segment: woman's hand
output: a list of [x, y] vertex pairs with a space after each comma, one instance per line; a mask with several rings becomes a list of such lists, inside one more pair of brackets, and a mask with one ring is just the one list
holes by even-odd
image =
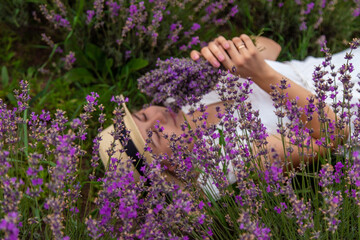
[[216, 68], [220, 67], [220, 63], [228, 70], [235, 75], [239, 75], [244, 78], [248, 77], [252, 77], [254, 80], [263, 78], [270, 74], [272, 74], [274, 71], [265, 61], [263, 57], [253, 43], [249, 36], [243, 34], [239, 37], [232, 38], [232, 41], [228, 40], [221, 36], [217, 38], [211, 42], [205, 47], [201, 49], [201, 54], [197, 51], [192, 51], [190, 55], [193, 60], [197, 60], [202, 56], [212, 64]]

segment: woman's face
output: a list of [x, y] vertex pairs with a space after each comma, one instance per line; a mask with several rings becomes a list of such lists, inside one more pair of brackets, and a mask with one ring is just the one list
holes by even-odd
[[[155, 154], [162, 154], [166, 153], [170, 156], [172, 155], [172, 151], [170, 147], [169, 140], [164, 138], [163, 135], [164, 134], [171, 136], [171, 134], [175, 134], [178, 136], [183, 133], [181, 126], [184, 122], [184, 113], [181, 111], [175, 113], [169, 110], [165, 107], [157, 106], [151, 106], [141, 110], [133, 114], [132, 113], [133, 118], [141, 133], [144, 139], [148, 138], [147, 132], [151, 130], [153, 131], [152, 138], [152, 144], [151, 146]], [[153, 126], [158, 125], [164, 129], [161, 133], [160, 131]]]

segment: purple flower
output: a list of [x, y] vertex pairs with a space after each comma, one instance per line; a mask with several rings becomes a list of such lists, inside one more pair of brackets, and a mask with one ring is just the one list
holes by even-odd
[[71, 28], [71, 25], [69, 21], [61, 15], [65, 16], [65, 10], [63, 10], [62, 14], [63, 15], [58, 14], [53, 10], [49, 11], [47, 8], [47, 5], [40, 5], [40, 9], [45, 18], [54, 25], [55, 29], [56, 28], [62, 27], [68, 29], [70, 32]]
[[126, 52], [125, 50], [125, 59], [127, 60], [131, 58], [131, 55], [132, 51], [131, 50], [127, 50]]
[[213, 236], [213, 233], [210, 227], [208, 227], [208, 229], [207, 233], [210, 237]]
[[190, 59], [181, 59], [171, 58], [164, 61], [158, 59], [157, 64], [158, 68], [147, 73], [142, 77], [138, 79], [139, 89], [148, 95], [153, 97], [152, 103], [164, 103], [169, 96], [175, 100], [170, 104], [175, 109], [184, 105], [198, 101], [202, 95], [209, 91], [216, 83], [218, 78], [215, 69], [208, 63], [202, 60], [197, 62], [195, 62]]
[[334, 175], [333, 174], [333, 169], [332, 165], [328, 164], [325, 164], [321, 169], [319, 173], [320, 180], [319, 183], [320, 186], [325, 187], [329, 185], [333, 184]]
[[191, 41], [188, 43], [188, 48], [190, 48], [194, 45], [200, 44], [200, 41], [198, 36], [194, 36], [196, 37], [192, 37]]
[[18, 213], [16, 212], [11, 212], [6, 215], [5, 214], [5, 218], [0, 220], [0, 231], [1, 229], [4, 233], [4, 239], [9, 240], [14, 240], [18, 239], [19, 234], [19, 230], [17, 225], [21, 225], [16, 223], [18, 222]]
[[359, 7], [355, 9], [354, 9], [352, 14], [355, 18], [356, 17], [360, 16], [360, 7]]
[[50, 39], [52, 38], [48, 36], [44, 33], [42, 33], [42, 35], [41, 33], [42, 39], [45, 43], [46, 41], [46, 44], [52, 48], [55, 46], [54, 42]]
[[206, 205], [202, 202], [204, 201], [200, 201], [199, 205], [198, 206], [200, 210], [204, 208], [203, 207]]
[[34, 186], [41, 185], [43, 184], [43, 179], [41, 178], [34, 178], [36, 179], [32, 179], [31, 181]]
[[281, 212], [281, 208], [280, 208], [276, 206], [275, 205], [274, 209], [279, 215]]
[[62, 59], [64, 62], [64, 67], [66, 70], [70, 70], [75, 62], [76, 61], [75, 54], [75, 53], [71, 51], [65, 56], [66, 57]]
[[91, 218], [91, 215], [89, 218], [85, 220], [86, 226], [87, 224], [87, 229], [89, 233], [89, 236], [93, 238], [94, 239], [100, 239], [103, 235], [100, 231], [97, 221]]
[[191, 28], [191, 30], [195, 32], [196, 31], [200, 29], [201, 28], [200, 24], [196, 23], [195, 22]]
[[96, 13], [96, 17], [99, 21], [101, 19], [103, 15], [104, 5], [104, 0], [95, 0], [93, 4], [93, 9], [94, 7]]
[[109, 1], [106, 1], [106, 5], [110, 6], [109, 7], [110, 14], [111, 18], [117, 17], [119, 15], [119, 11], [121, 8], [121, 4], [116, 3], [118, 2], [113, 2], [113, 0]]
[[232, 7], [230, 13], [228, 14], [232, 17], [233, 17], [239, 12], [238, 7], [238, 5], [236, 5]]
[[314, 8], [315, 4], [314, 2], [309, 2], [311, 3], [307, 4], [307, 9], [302, 13], [306, 15], [310, 13], [313, 8]]
[[300, 32], [301, 31], [305, 31], [307, 28], [306, 22], [304, 21], [302, 21], [299, 27]]
[[87, 10], [86, 14], [87, 12], [87, 15], [86, 24], [90, 24], [90, 23], [92, 20], [95, 14], [95, 11], [93, 10]]
[[132, 4], [134, 5], [130, 5], [129, 10], [130, 16], [132, 16], [136, 14], [138, 10], [136, 5]]
[[204, 224], [205, 214], [202, 214], [198, 219], [198, 223], [200, 224]]

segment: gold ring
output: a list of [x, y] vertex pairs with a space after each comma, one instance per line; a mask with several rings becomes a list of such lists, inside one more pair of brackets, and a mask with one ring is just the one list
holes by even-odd
[[245, 44], [241, 44], [238, 48], [239, 50], [246, 47]]

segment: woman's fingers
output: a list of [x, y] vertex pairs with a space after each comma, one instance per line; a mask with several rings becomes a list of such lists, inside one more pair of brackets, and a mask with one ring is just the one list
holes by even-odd
[[208, 47], [217, 59], [221, 62], [225, 60], [225, 57], [222, 51], [221, 50], [221, 46], [220, 48], [216, 42], [210, 42], [208, 46]]
[[229, 54], [231, 58], [235, 65], [242, 66], [244, 62], [244, 58], [246, 55], [245, 51], [244, 50], [241, 54], [238, 49], [238, 48], [233, 41], [229, 40], [228, 41], [230, 47], [227, 51]]
[[249, 36], [245, 34], [242, 34], [240, 37], [240, 38], [246, 46], [247, 49], [251, 55], [256, 53], [257, 50], [253, 42]]
[[208, 61], [209, 61], [211, 65], [217, 68], [221, 66], [219, 65], [222, 64], [225, 66], [229, 65], [231, 60], [227, 53], [226, 52], [220, 44], [215, 41], [211, 42], [210, 42], [208, 46], [201, 49], [201, 53], [204, 58]]
[[246, 47], [245, 43], [238, 37], [234, 37], [232, 40], [232, 41], [237, 49], [238, 49], [239, 52], [243, 49], [247, 48]]
[[217, 59], [214, 55], [210, 50], [209, 47], [205, 47], [201, 49], [201, 53], [204, 58], [208, 61], [209, 61], [211, 65], [217, 68], [220, 67], [220, 64]]
[[229, 48], [230, 46], [226, 39], [222, 36], [220, 36], [214, 40], [216, 41], [216, 42], [224, 48], [222, 49], [226, 49], [225, 50]]
[[196, 61], [200, 58], [201, 54], [201, 53], [196, 50], [192, 50], [190, 54], [191, 59], [195, 61]]
[[236, 37], [231, 40], [226, 40], [224, 37], [220, 36], [213, 41], [209, 43], [207, 47], [202, 48], [200, 52], [194, 50], [189, 54], [193, 60], [198, 60], [201, 56], [206, 60], [213, 66], [217, 68], [223, 65], [227, 69], [231, 71], [235, 75], [240, 75], [244, 77], [255, 76], [255, 77], [259, 74], [259, 69], [267, 69], [265, 61], [260, 56], [259, 58], [258, 52], [250, 37], [244, 34], [243, 33], [240, 37]]

